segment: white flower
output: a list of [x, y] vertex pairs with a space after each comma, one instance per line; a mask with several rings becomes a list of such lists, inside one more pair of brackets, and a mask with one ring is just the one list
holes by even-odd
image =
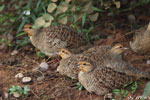
[[28, 15], [30, 15], [30, 10], [27, 10], [23, 12], [23, 14]]

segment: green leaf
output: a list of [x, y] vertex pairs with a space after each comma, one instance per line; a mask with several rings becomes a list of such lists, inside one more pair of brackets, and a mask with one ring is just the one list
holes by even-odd
[[150, 80], [146, 85], [145, 89], [144, 90], [143, 96], [147, 97], [145, 96], [149, 97], [148, 96], [150, 97]]
[[19, 37], [25, 34], [26, 34], [26, 32], [23, 32], [19, 33], [15, 36], [18, 37]]
[[3, 39], [2, 37], [0, 40], [1, 43], [4, 43], [5, 41], [4, 37]]
[[40, 51], [36, 53], [38, 54], [37, 55], [42, 58], [45, 57], [46, 57], [46, 55]]
[[123, 97], [126, 97], [127, 96], [129, 92], [125, 90], [123, 92]]
[[47, 27], [51, 25], [51, 22], [46, 22], [43, 27], [45, 27], [43, 28]]
[[28, 8], [28, 10], [31, 6], [32, 0], [29, 0], [25, 8]]
[[16, 91], [16, 87], [15, 86], [11, 86], [13, 87], [9, 89], [10, 93], [8, 94], [12, 94]]
[[131, 90], [133, 93], [136, 92], [137, 88], [138, 88], [137, 83], [138, 82], [134, 82], [131, 87]]
[[26, 95], [30, 90], [27, 85], [26, 87], [25, 85], [24, 90], [24, 95]]
[[99, 13], [95, 13], [95, 14], [88, 15], [88, 18], [93, 22], [94, 22], [98, 19]]
[[59, 6], [57, 8], [55, 16], [56, 15], [57, 17], [58, 14], [65, 13], [68, 9], [68, 4], [65, 2], [61, 2]]
[[80, 90], [81, 91], [83, 87], [78, 81], [77, 86], [79, 91]]
[[17, 33], [20, 32], [27, 21], [27, 20], [26, 16], [20, 25], [17, 31]]
[[30, 43], [29, 38], [30, 37], [24, 37], [24, 38], [23, 42], [22, 40], [18, 40], [16, 41], [19, 46], [22, 46], [27, 44]]
[[50, 23], [53, 19], [54, 20], [53, 16], [49, 15], [51, 14], [45, 13], [42, 17], [45, 21], [49, 21]]
[[120, 94], [120, 90], [118, 89], [114, 89], [113, 92], [114, 94], [119, 95]]
[[67, 24], [67, 19], [68, 19], [66, 15], [64, 18], [63, 16], [63, 18], [58, 20], [59, 23], [63, 24]]
[[36, 25], [39, 27], [42, 27], [45, 23], [45, 21], [43, 17], [40, 17], [36, 19], [35, 24]]
[[35, 10], [37, 12], [41, 2], [41, 0], [38, 0]]
[[3, 6], [0, 6], [0, 12], [4, 10], [3, 9], [5, 8], [5, 5], [1, 5]]
[[104, 10], [96, 7], [92, 7], [94, 11], [103, 12], [104, 12]]
[[57, 8], [57, 5], [54, 3], [50, 3], [48, 6], [47, 10], [50, 14], [51, 13]]
[[82, 17], [82, 26], [84, 26], [86, 18], [86, 15], [88, 14], [84, 13]]

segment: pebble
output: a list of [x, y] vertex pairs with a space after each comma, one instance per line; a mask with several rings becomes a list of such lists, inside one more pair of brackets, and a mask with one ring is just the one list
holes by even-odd
[[22, 80], [23, 83], [27, 83], [31, 81], [31, 77], [24, 77]]
[[49, 66], [46, 62], [42, 62], [40, 65], [40, 70], [43, 71], [47, 71], [49, 67]]
[[6, 100], [7, 99], [9, 95], [7, 94], [9, 93], [5, 92], [4, 91], [3, 96]]
[[19, 53], [17, 52], [19, 51], [15, 50], [13, 51], [12, 51], [11, 55], [13, 56]]
[[17, 92], [14, 92], [13, 95], [15, 98], [19, 98], [20, 96], [21, 95]]
[[135, 23], [136, 22], [136, 18], [133, 14], [129, 14], [131, 15], [128, 15], [128, 19], [130, 22], [131, 23]]
[[23, 74], [21, 73], [19, 73], [15, 75], [15, 78], [23, 78]]
[[41, 76], [37, 78], [37, 81], [42, 81], [46, 78], [43, 76]]
[[150, 64], [150, 60], [147, 60], [146, 64], [147, 63], [149, 66]]

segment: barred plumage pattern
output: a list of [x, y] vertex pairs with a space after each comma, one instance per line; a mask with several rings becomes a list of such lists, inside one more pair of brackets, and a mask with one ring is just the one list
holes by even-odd
[[97, 66], [102, 66], [106, 67], [111, 68], [115, 71], [123, 73], [130, 76], [135, 76], [133, 77], [139, 78], [143, 77], [150, 78], [150, 73], [146, 72], [143, 72], [135, 67], [131, 64], [126, 62], [123, 60], [122, 59], [122, 55], [120, 54], [113, 54], [113, 52], [111, 52], [111, 48], [113, 47], [109, 46], [103, 45], [101, 46], [97, 46], [89, 49], [85, 51], [81, 54], [77, 54], [77, 55], [72, 54], [69, 58], [65, 59], [63, 59], [61, 60], [59, 65], [58, 70], [61, 73], [59, 74], [67, 75], [69, 77], [75, 77], [73, 78], [77, 79], [77, 76], [78, 72], [74, 70], [74, 66], [76, 65], [78, 61], [90, 61], [90, 63], [94, 63], [96, 67]]
[[113, 70], [113, 69], [107, 67], [99, 66], [100, 67], [96, 67], [93, 71], [87, 72], [81, 72], [80, 70], [78, 77], [79, 81], [84, 87], [87, 91], [91, 93], [93, 92], [98, 95], [104, 95], [108, 93], [114, 89], [120, 88], [124, 85], [129, 83], [133, 81], [134, 77], [129, 76], [123, 73], [118, 72]]
[[90, 45], [89, 44], [89, 43], [87, 39], [78, 32], [76, 31], [72, 28], [67, 26], [61, 25], [59, 26], [50, 26], [46, 28], [44, 28], [37, 30], [32, 29], [33, 31], [32, 36], [30, 36], [30, 39], [32, 43], [36, 48], [40, 50], [47, 55], [51, 57], [52, 56], [54, 55], [55, 57], [55, 52], [61, 48], [66, 48], [70, 50], [71, 52], [75, 53], [79, 53], [85, 50], [90, 47], [92, 46]]

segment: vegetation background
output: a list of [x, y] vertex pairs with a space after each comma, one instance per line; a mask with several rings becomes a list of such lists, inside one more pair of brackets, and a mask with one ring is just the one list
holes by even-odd
[[[31, 100], [83, 100], [102, 100], [103, 97], [97, 96], [93, 94], [90, 94], [83, 90], [81, 85], [75, 81], [59, 75], [59, 74], [54, 72], [59, 62], [56, 60], [50, 60], [41, 52], [36, 50], [31, 44], [29, 38], [26, 33], [22, 31], [25, 24], [29, 24], [33, 25], [35, 29], [43, 28], [52, 25], [57, 25], [62, 24], [70, 26], [74, 28], [78, 31], [85, 35], [94, 45], [107, 44], [111, 45], [118, 42], [124, 43], [127, 45], [132, 39], [134, 31], [148, 24], [150, 20], [150, 0], [0, 0], [0, 80], [0, 98], [10, 99], [14, 99], [14, 96], [10, 95], [15, 92], [19, 92], [22, 97], [18, 97], [24, 100], [26, 99]], [[130, 87], [119, 89], [121, 90], [116, 89], [112, 92], [116, 95], [113, 98], [117, 100], [128, 100], [128, 97], [132, 97], [136, 98], [138, 96], [150, 96], [150, 84], [147, 79], [143, 79], [134, 83]], [[142, 55], [136, 55], [129, 52], [130, 56], [125, 58], [129, 60], [138, 67], [143, 70], [148, 70], [150, 65], [146, 63], [150, 57], [146, 57]], [[39, 82], [37, 80], [41, 75], [41, 73], [33, 71], [42, 61], [46, 62], [50, 65], [50, 69], [46, 72], [42, 73], [42, 76], [45, 76], [43, 80]], [[15, 75], [18, 73], [22, 73], [26, 76], [32, 77], [32, 82], [28, 84], [23, 84], [20, 79], [15, 79]]]

